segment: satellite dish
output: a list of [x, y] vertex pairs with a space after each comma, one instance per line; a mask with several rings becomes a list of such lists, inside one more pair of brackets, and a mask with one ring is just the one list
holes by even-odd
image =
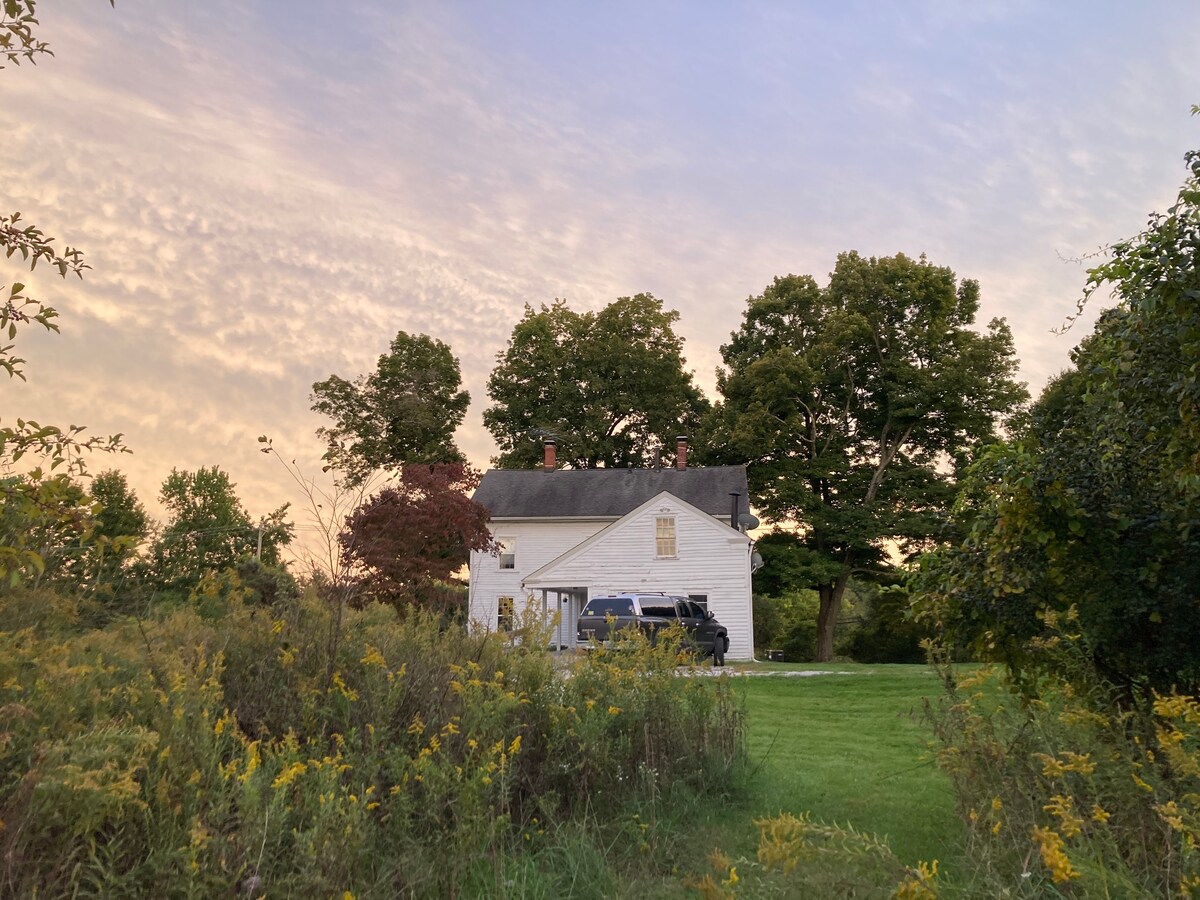
[[738, 516], [738, 522], [743, 530], [751, 530], [759, 527], [760, 521], [754, 514], [748, 513], [743, 513]]
[[762, 556], [757, 552], [753, 552], [751, 556], [751, 570], [752, 574], [756, 572], [763, 567], [764, 563]]

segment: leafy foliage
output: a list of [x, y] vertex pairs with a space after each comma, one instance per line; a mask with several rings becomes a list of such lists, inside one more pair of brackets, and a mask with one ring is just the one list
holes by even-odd
[[[12, 586], [30, 574], [42, 575], [46, 564], [36, 549], [38, 542], [16, 522], [37, 527], [82, 529], [71, 476], [86, 474], [85, 451], [126, 452], [119, 434], [105, 438], [84, 435], [84, 426], [56, 427], [17, 417], [14, 424], [0, 424], [0, 496], [7, 533], [0, 543], [0, 578]], [[16, 355], [14, 342], [21, 327], [32, 323], [57, 333], [57, 310], [25, 293], [25, 284], [14, 281], [11, 285], [0, 285], [0, 298], [7, 286], [7, 297], [0, 302], [0, 342], [0, 366], [11, 377], [25, 380], [24, 359]], [[33, 271], [40, 262], [57, 269], [62, 278], [70, 272], [81, 277], [86, 266], [80, 251], [67, 246], [61, 253], [51, 246], [54, 240], [32, 224], [23, 223], [20, 212], [0, 216], [0, 247], [8, 260], [18, 253]], [[52, 54], [45, 42], [35, 38], [36, 0], [4, 0], [0, 10], [0, 54], [8, 63], [19, 65], [22, 59], [35, 63], [37, 55]], [[15, 466], [27, 457], [22, 465], [34, 464], [19, 474]]]
[[0, 494], [4, 499], [0, 512], [0, 584], [10, 589], [25, 581], [46, 579], [51, 582], [78, 581], [82, 552], [94, 526], [92, 504], [77, 483], [63, 474], [47, 478], [14, 473], [0, 480]]
[[90, 544], [84, 560], [85, 576], [92, 585], [113, 584], [136, 557], [138, 547], [149, 536], [151, 521], [143, 505], [129, 486], [126, 477], [120, 471], [110, 470], [96, 475], [89, 483], [89, 493], [96, 505]]
[[349, 516], [340, 540], [345, 561], [360, 570], [359, 584], [367, 598], [394, 604], [434, 605], [448, 596], [435, 585], [449, 578], [468, 561], [470, 551], [490, 551], [497, 548], [488, 530], [489, 511], [467, 495], [478, 485], [480, 475], [464, 463], [431, 465], [413, 463], [402, 467], [398, 482], [377, 492]]
[[[93, 450], [112, 452], [125, 451], [119, 434], [105, 438], [84, 435], [85, 427], [73, 425], [65, 429], [17, 417], [14, 424], [0, 427], [0, 470], [7, 470], [27, 456], [39, 463], [31, 475], [33, 481], [40, 480], [45, 469], [52, 471], [62, 468], [68, 474], [85, 474], [86, 468], [83, 452]], [[25, 359], [16, 355], [14, 341], [21, 327], [30, 324], [39, 325], [49, 331], [58, 332], [57, 312], [54, 308], [26, 294], [26, 285], [14, 281], [8, 288], [8, 296], [0, 305], [0, 339], [11, 342], [0, 346], [0, 366], [10, 377], [25, 380]], [[80, 251], [68, 247], [61, 254], [52, 246], [53, 240], [33, 225], [20, 226], [20, 212], [7, 216], [0, 215], [0, 245], [8, 259], [18, 252], [33, 270], [40, 261], [56, 268], [61, 276], [73, 273], [80, 277], [86, 266]]]
[[[22, 58], [36, 65], [39, 55], [54, 55], [46, 42], [38, 39], [34, 33], [34, 26], [41, 25], [35, 14], [38, 0], [4, 0], [0, 10], [0, 56], [10, 64], [20, 65]], [[115, 6], [115, 0], [110, 0], [110, 5]]]
[[784, 662], [807, 662], [815, 658], [819, 597], [814, 590], [798, 590], [769, 595], [755, 593], [753, 597], [753, 612], [755, 643], [764, 650], [782, 651]]
[[373, 471], [397, 468], [406, 463], [460, 462], [465, 461], [452, 436], [463, 418], [470, 401], [469, 393], [460, 389], [461, 376], [458, 362], [447, 345], [425, 335], [410, 335], [400, 330], [392, 342], [388, 353], [380, 356], [376, 371], [350, 382], [336, 375], [313, 385], [313, 410], [333, 419], [334, 425], [318, 429], [318, 434], [328, 442], [327, 460], [332, 467], [343, 472], [349, 486], [362, 484]]
[[1073, 611], [1064, 616], [1046, 614], [1047, 634], [1033, 639], [1033, 653], [1056, 660], [1040, 680], [1032, 703], [1027, 685], [1013, 681], [990, 665], [957, 672], [935, 653], [946, 690], [942, 700], [928, 711], [938, 743], [937, 762], [950, 777], [967, 833], [969, 896], [1002, 896], [1012, 884], [1026, 884], [1025, 896], [1121, 897], [1192, 897], [1200, 887], [1200, 854], [1195, 850], [1200, 833], [1200, 707], [1194, 697], [1157, 693], [1143, 710], [1131, 710], [1123, 703], [1124, 688], [1110, 684], [1093, 666]]
[[884, 585], [868, 584], [857, 584], [856, 598], [857, 626], [842, 643], [842, 651], [860, 663], [920, 663], [926, 660], [925, 643], [933, 634], [927, 623], [915, 620], [912, 611], [912, 599], [905, 587], [897, 584]]
[[1101, 314], [1094, 331], [1074, 352], [1075, 369], [1048, 386], [1019, 439], [990, 451], [971, 472], [955, 511], [961, 542], [928, 560], [918, 586], [931, 599], [927, 608], [957, 635], [1034, 677], [1052, 662], [1030, 652], [1030, 639], [1045, 634], [1046, 615], [1073, 611], [1096, 670], [1123, 690], [1126, 702], [1148, 703], [1147, 688], [1200, 690], [1200, 623], [1195, 615], [1195, 585], [1200, 583], [1200, 383], [1200, 269], [1200, 154], [1189, 153], [1190, 176], [1167, 216], [1153, 216], [1145, 233], [1113, 246], [1111, 260], [1091, 271], [1084, 299], [1110, 284], [1119, 305]]
[[559, 460], [572, 468], [643, 466], [660, 462], [665, 449], [673, 451], [675, 436], [693, 431], [707, 405], [685, 368], [681, 341], [673, 329], [679, 313], [664, 309], [661, 301], [646, 293], [618, 299], [598, 312], [577, 313], [560, 300], [536, 311], [528, 305], [489, 379], [488, 392], [493, 404], [484, 413], [484, 421], [502, 451], [495, 464], [503, 468], [530, 468], [542, 462], [542, 438], [555, 438]]
[[1010, 331], [1003, 320], [992, 320], [985, 335], [971, 329], [979, 306], [978, 286], [972, 281], [958, 282], [950, 269], [902, 256], [866, 259], [853, 252], [840, 255], [828, 286], [821, 289], [810, 276], [777, 277], [759, 297], [750, 297], [742, 326], [721, 350], [726, 367], [717, 374], [723, 401], [709, 422], [709, 460], [749, 463], [750, 487], [758, 508], [777, 523], [795, 523], [794, 564], [821, 597], [818, 660], [832, 657], [837, 612], [850, 575], [887, 567], [886, 542], [894, 541], [907, 551], [926, 547], [935, 532], [938, 515], [949, 505], [954, 484], [946, 464], [959, 463], [996, 434], [997, 421], [1015, 411], [1028, 395], [1013, 379], [1016, 364]]
[[153, 542], [149, 553], [153, 579], [163, 588], [183, 589], [196, 584], [206, 572], [230, 569], [243, 557], [256, 556], [269, 566], [281, 565], [281, 551], [292, 539], [293, 527], [286, 519], [287, 505], [280, 507], [254, 524], [235, 493], [228, 474], [214, 466], [201, 468], [194, 472], [174, 470], [163, 483], [160, 499], [171, 517]]

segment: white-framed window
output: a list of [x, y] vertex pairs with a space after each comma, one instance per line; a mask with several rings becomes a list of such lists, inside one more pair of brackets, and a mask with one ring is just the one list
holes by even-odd
[[692, 593], [687, 594], [689, 601], [690, 601], [698, 605], [703, 611], [708, 612], [708, 594]]
[[497, 602], [497, 629], [500, 631], [512, 631], [515, 623], [515, 602], [513, 597], [509, 596], [500, 596]]
[[504, 570], [512, 570], [516, 568], [515, 563], [516, 545], [517, 543], [515, 538], [501, 538], [497, 540], [500, 547], [499, 554], [499, 569]]
[[676, 527], [676, 521], [674, 516], [658, 516], [656, 520], [655, 534], [656, 540], [656, 556], [660, 558], [677, 556]]

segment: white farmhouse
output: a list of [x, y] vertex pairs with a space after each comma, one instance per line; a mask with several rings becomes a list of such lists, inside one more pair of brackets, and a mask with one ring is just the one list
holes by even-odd
[[473, 497], [490, 511], [492, 535], [502, 545], [499, 555], [471, 554], [469, 615], [472, 629], [503, 630], [512, 626], [514, 613], [528, 609], [558, 621], [556, 639], [559, 647], [575, 647], [577, 618], [590, 597], [627, 591], [653, 591], [689, 596], [710, 610], [729, 631], [728, 659], [751, 659], [754, 645], [751, 594], [751, 541], [739, 528], [738, 517], [749, 511], [745, 466], [687, 467], [687, 440], [679, 438], [674, 468], [561, 470], [555, 466], [555, 443], [548, 441], [542, 470], [488, 470]]

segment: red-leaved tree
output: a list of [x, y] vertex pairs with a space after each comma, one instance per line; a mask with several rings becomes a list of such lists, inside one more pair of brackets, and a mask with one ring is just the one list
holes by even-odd
[[487, 528], [490, 513], [468, 495], [479, 484], [480, 474], [468, 465], [459, 463], [409, 464], [402, 466], [398, 481], [378, 491], [350, 515], [339, 538], [345, 562], [354, 568], [361, 590], [360, 597], [398, 605], [414, 604], [445, 609], [454, 595], [442, 585], [468, 561], [471, 550], [491, 552], [497, 548]]

